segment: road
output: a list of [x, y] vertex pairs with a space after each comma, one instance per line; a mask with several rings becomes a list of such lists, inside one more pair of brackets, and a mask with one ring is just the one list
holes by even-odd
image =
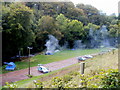
[[[2, 76], [2, 82], [0, 82], [0, 85], [3, 85], [1, 86], [5, 85], [5, 82], [13, 82], [25, 79], [29, 78], [28, 77], [27, 74], [28, 76], [28, 69], [29, 68], [20, 70], [7, 73], [3, 74], [0, 74], [0, 79]], [[75, 58], [73, 58], [65, 60], [54, 62], [42, 65], [48, 68], [52, 71], [56, 70], [69, 66], [73, 64], [76, 64], [77, 62], [76, 56]], [[36, 76], [42, 75], [44, 73], [42, 73], [37, 70], [37, 66], [33, 67], [30, 68], [31, 72], [31, 75]]]
[[[0, 74], [0, 78], [2, 78], [2, 81], [0, 81], [0, 85], [3, 85], [1, 86], [5, 85], [5, 82], [14, 82], [25, 79], [28, 79], [28, 75], [27, 77], [28, 73], [28, 69], [29, 68], [20, 70], [7, 73], [3, 74]], [[77, 58], [76, 57], [72, 58], [60, 61], [50, 63], [42, 65], [48, 68], [52, 71], [53, 71], [66, 67], [71, 65], [74, 64], [78, 63]], [[37, 66], [33, 67], [30, 68], [31, 72], [31, 75], [36, 76], [42, 75], [44, 73], [42, 73], [37, 70]]]

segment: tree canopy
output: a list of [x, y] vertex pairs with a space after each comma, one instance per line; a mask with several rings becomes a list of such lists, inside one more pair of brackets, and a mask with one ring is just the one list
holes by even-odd
[[17, 53], [20, 48], [24, 48], [32, 44], [32, 42], [34, 42], [35, 37], [33, 32], [31, 28], [32, 18], [33, 11], [28, 7], [24, 6], [26, 5], [15, 3], [17, 4], [10, 4], [10, 6], [9, 7], [3, 6], [3, 14], [2, 19], [3, 23], [2, 21], [3, 33], [3, 57], [10, 56], [17, 54]]
[[[92, 31], [95, 35], [102, 25], [106, 25], [109, 33], [109, 38], [111, 38], [115, 40], [117, 39], [120, 32], [119, 28], [120, 24], [119, 25], [120, 19], [120, 14], [118, 17], [114, 15], [107, 16], [107, 15], [102, 13], [96, 8], [90, 5], [79, 4], [75, 5], [71, 2], [21, 2], [23, 3], [18, 2], [16, 3], [3, 3], [2, 6], [2, 27], [0, 27], [0, 29], [3, 29], [2, 34], [3, 32], [3, 38], [2, 42], [3, 46], [3, 59], [6, 60], [6, 58], [9, 58], [18, 54], [19, 50], [24, 50], [24, 55], [26, 54], [27, 56], [27, 46], [32, 46], [34, 50], [33, 51], [34, 53], [39, 52], [45, 50], [45, 44], [47, 39], [48, 41], [48, 35], [50, 34], [54, 36], [58, 39], [61, 46], [65, 44], [65, 42], [68, 42], [69, 46], [69, 48], [73, 48], [74, 44], [73, 46], [75, 40], [80, 40], [85, 44], [90, 47], [90, 39], [92, 39], [92, 38], [89, 34], [90, 30], [94, 30]], [[97, 44], [100, 41], [96, 41]]]

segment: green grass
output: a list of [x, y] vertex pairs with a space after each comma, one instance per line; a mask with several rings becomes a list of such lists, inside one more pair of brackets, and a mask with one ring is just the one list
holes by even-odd
[[[37, 55], [31, 58], [30, 57], [31, 63], [31, 67], [37, 66], [39, 64], [45, 64], [57, 61], [68, 59], [74, 57], [76, 57], [82, 55], [90, 54], [97, 53], [101, 51], [101, 49], [86, 49], [84, 50], [67, 50], [61, 51], [57, 53], [56, 53], [53, 55]], [[18, 70], [28, 68], [28, 60], [24, 61], [21, 62], [19, 61], [20, 62], [15, 62], [16, 66], [17, 66], [16, 70]], [[3, 66], [4, 68], [2, 68], [2, 73], [3, 73], [12, 72], [10, 71], [5, 71], [5, 68], [4, 70], [5, 66]]]
[[[85, 74], [86, 74], [97, 71], [97, 70], [102, 69], [117, 69], [118, 67], [118, 49], [117, 51], [116, 49], [114, 54], [111, 52], [107, 53], [103, 55], [99, 55], [91, 59], [86, 60], [85, 63]], [[35, 76], [32, 78], [19, 81], [16, 82], [19, 88], [28, 87], [31, 85], [33, 85], [33, 80], [38, 80], [43, 77], [50, 77], [48, 76], [53, 74], [53, 77], [55, 73], [58, 73], [62, 70], [64, 70], [68, 68], [73, 67], [77, 65], [77, 66], [80, 64], [75, 64], [68, 67], [65, 67], [65, 68], [54, 71], [46, 74], [44, 74], [40, 76]], [[60, 52], [55, 54], [56, 56], [58, 55], [59, 57], [59, 54], [63, 54], [63, 55], [67, 53], [67, 52], [74, 53], [72, 52], [77, 52], [80, 50], [75, 50], [77, 51], [68, 51]], [[82, 53], [82, 50], [81, 53], [82, 54], [84, 55], [85, 53], [88, 54], [88, 51], [89, 51], [90, 54], [90, 52], [94, 53], [94, 51], [90, 50], [84, 50], [86, 52]], [[38, 55], [32, 58], [38, 57], [38, 58], [42, 55]], [[52, 55], [51, 56], [47, 56], [47, 57], [51, 57]], [[98, 51], [100, 51], [99, 49]], [[79, 55], [78, 53], [77, 55]]]
[[[118, 70], [118, 50], [115, 50], [114, 53], [114, 55], [112, 51], [110, 52], [108, 52], [102, 55], [99, 55], [91, 59], [87, 59], [85, 62], [85, 74], [83, 75], [87, 76], [87, 75], [89, 76], [90, 74], [90, 78], [94, 78], [95, 76], [96, 75], [97, 75], [96, 77], [98, 76], [100, 77], [95, 79], [91, 79], [93, 80], [88, 82], [91, 82], [87, 85], [91, 88], [92, 87], [96, 88], [94, 87], [96, 87], [96, 83], [100, 82], [101, 79], [99, 78], [101, 77], [104, 75], [100, 74], [102, 75], [97, 74], [98, 72], [101, 73], [101, 71], [99, 70], [106, 70], [104, 71], [114, 70]], [[71, 82], [71, 87], [72, 85], [73, 84], [77, 84], [75, 85], [79, 84], [80, 76], [78, 75], [79, 76], [75, 76]], [[49, 89], [50, 88], [52, 84], [51, 85], [51, 81], [52, 79], [47, 80], [49, 81], [45, 81], [44, 80], [43, 85], [48, 88], [49, 85]], [[29, 82], [28, 87], [34, 87], [34, 86], [31, 82], [30, 84]], [[87, 81], [89, 79], [88, 77]], [[75, 64], [78, 65], [80, 64]], [[77, 69], [76, 71], [78, 71]], [[105, 73], [107, 73], [106, 71]], [[68, 73], [67, 75], [69, 75]]]

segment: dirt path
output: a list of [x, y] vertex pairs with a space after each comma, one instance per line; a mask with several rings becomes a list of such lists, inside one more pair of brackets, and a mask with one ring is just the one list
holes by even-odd
[[[25, 75], [29, 74], [28, 73], [28, 69], [23, 69], [21, 70], [15, 71], [3, 74], [0, 74], [0, 78], [2, 78], [2, 81], [0, 81], [0, 85], [3, 85], [1, 86], [5, 85], [5, 82], [13, 82], [21, 80], [26, 79], [29, 77]], [[78, 63], [77, 58], [76, 57], [72, 58], [65, 60], [54, 62], [42, 65], [48, 68], [52, 71], [60, 69], [71, 65], [74, 64]], [[32, 67], [31, 67], [30, 71], [31, 69], [31, 75], [36, 76], [42, 75], [42, 73], [38, 72], [37, 67], [38, 66]]]

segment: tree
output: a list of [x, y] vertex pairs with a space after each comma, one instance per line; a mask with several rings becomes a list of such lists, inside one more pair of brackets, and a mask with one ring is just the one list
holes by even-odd
[[72, 21], [68, 23], [67, 29], [64, 34], [65, 34], [65, 37], [68, 42], [69, 42], [70, 46], [70, 48], [74, 46], [73, 45], [74, 40], [82, 40], [84, 36], [85, 33], [84, 30], [82, 22], [81, 22], [77, 20], [72, 20]]
[[[106, 17], [105, 15], [100, 14], [100, 12], [101, 11], [97, 10], [98, 9], [90, 5], [78, 4], [77, 3], [76, 7], [82, 10], [83, 10], [84, 14], [84, 16], [87, 18], [85, 19], [88, 23], [92, 23], [98, 25], [105, 23]], [[83, 23], [85, 23], [84, 20]]]
[[118, 37], [118, 34], [119, 28], [117, 24], [113, 25], [110, 25], [109, 28], [109, 34], [110, 36], [116, 38], [114, 37]]
[[3, 6], [3, 14], [2, 18], [3, 24], [2, 23], [3, 31], [3, 58], [8, 57], [9, 57], [13, 56], [17, 54], [19, 49], [21, 48], [25, 48], [30, 45], [31, 45], [33, 41], [34, 43], [34, 39], [35, 37], [33, 31], [31, 29], [32, 19], [33, 11], [31, 9], [20, 3], [11, 3], [9, 7], [5, 6]]
[[60, 45], [64, 45], [66, 41], [65, 37], [65, 33], [67, 29], [68, 23], [71, 21], [67, 18], [62, 14], [61, 14], [57, 16], [56, 19], [57, 29], [59, 29], [59, 31], [60, 31], [62, 35], [61, 34], [61, 39], [59, 43]]
[[91, 27], [94, 31], [99, 29], [100, 27], [100, 26], [90, 23], [88, 23], [89, 30]]
[[46, 16], [42, 16], [40, 20], [39, 18], [37, 31], [38, 30], [36, 34], [36, 43], [38, 47], [36, 47], [40, 50], [43, 50], [45, 47], [44, 46], [46, 42], [47, 38], [48, 40], [48, 35], [50, 34], [54, 36], [58, 39], [60, 40], [61, 38], [61, 32], [60, 32], [58, 28], [57, 30], [57, 25], [53, 17], [51, 17], [48, 15]]
[[71, 21], [67, 18], [62, 14], [61, 14], [57, 16], [56, 19], [57, 22], [56, 22], [58, 25], [59, 30], [62, 32], [64, 32], [65, 29], [66, 31], [67, 24]]

